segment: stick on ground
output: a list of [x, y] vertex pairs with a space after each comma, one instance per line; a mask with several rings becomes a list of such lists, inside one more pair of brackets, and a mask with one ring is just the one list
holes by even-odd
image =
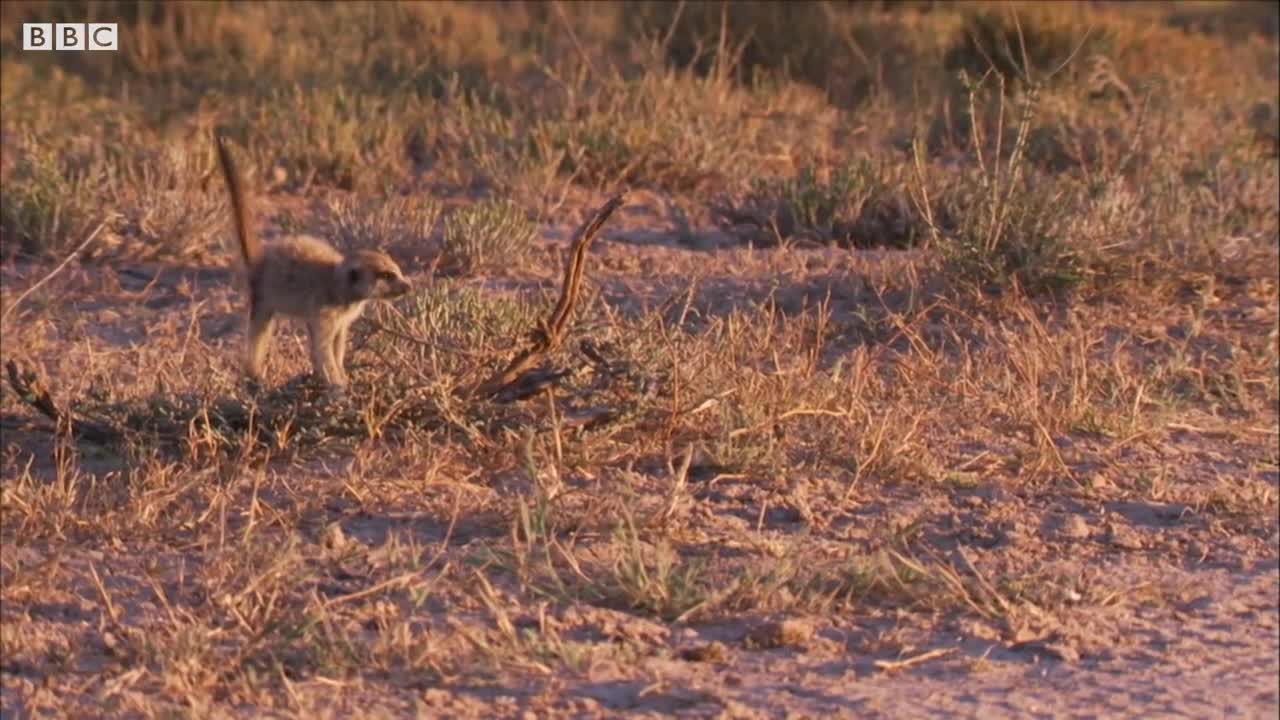
[[8, 378], [10, 386], [24, 402], [54, 422], [58, 432], [66, 432], [79, 439], [101, 444], [108, 444], [120, 440], [120, 433], [106, 424], [78, 417], [71, 412], [58, 406], [40, 375], [34, 371], [20, 368], [14, 360], [10, 359], [7, 363]]
[[531, 332], [532, 342], [509, 362], [505, 368], [484, 381], [472, 387], [466, 395], [474, 399], [488, 398], [494, 396], [504, 388], [518, 381], [523, 374], [544, 356], [559, 347], [564, 337], [568, 323], [578, 299], [588, 248], [611, 215], [622, 205], [626, 195], [624, 190], [606, 201], [576, 233], [572, 246], [572, 253], [566, 269], [560, 297], [550, 316]]

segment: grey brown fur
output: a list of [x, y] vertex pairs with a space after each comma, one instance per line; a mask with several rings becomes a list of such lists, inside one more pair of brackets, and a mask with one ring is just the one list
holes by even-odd
[[411, 287], [396, 263], [382, 251], [362, 250], [344, 255], [322, 239], [306, 235], [294, 235], [263, 244], [253, 232], [243, 182], [221, 137], [217, 137], [218, 153], [234, 214], [234, 223], [245, 263], [249, 295], [247, 372], [256, 380], [261, 380], [275, 318], [281, 315], [304, 320], [309, 330], [312, 370], [333, 388], [344, 388], [347, 384], [344, 361], [349, 329], [369, 300], [392, 299], [406, 293]]

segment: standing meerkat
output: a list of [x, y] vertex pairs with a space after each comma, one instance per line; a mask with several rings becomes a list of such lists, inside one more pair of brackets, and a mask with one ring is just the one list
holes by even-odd
[[344, 361], [349, 329], [369, 300], [386, 300], [402, 296], [412, 288], [397, 264], [385, 253], [374, 250], [359, 250], [345, 256], [322, 238], [297, 234], [263, 244], [254, 233], [242, 180], [221, 135], [215, 140], [222, 170], [228, 188], [233, 219], [246, 269], [248, 287], [247, 370], [252, 379], [260, 382], [276, 315], [283, 315], [303, 320], [308, 325], [312, 370], [333, 389], [342, 390], [347, 384]]

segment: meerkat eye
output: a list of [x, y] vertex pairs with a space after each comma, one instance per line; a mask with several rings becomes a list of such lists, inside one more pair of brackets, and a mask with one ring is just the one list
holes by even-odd
[[353, 268], [348, 271], [348, 280], [349, 284], [354, 285], [358, 284], [360, 274], [358, 269]]

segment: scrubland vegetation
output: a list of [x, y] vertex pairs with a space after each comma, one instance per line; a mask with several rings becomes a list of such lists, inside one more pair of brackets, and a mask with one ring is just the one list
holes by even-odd
[[[902, 715], [923, 703], [941, 713], [1024, 716], [1048, 707], [1094, 714], [1265, 715], [1276, 711], [1280, 391], [1280, 49], [1273, 3], [736, 2], [477, 3], [8, 2], [0, 4], [0, 350], [7, 373], [0, 395], [0, 711], [5, 716], [601, 716], [619, 713], [741, 717]], [[347, 248], [385, 246], [414, 278], [414, 294], [365, 314], [349, 352], [350, 397], [328, 401], [309, 379], [301, 334], [278, 330], [267, 388], [251, 390], [241, 376], [243, 298], [227, 203], [210, 137], [229, 136], [252, 186], [262, 235], [310, 231]], [[468, 394], [537, 334], [557, 301], [574, 231], [610, 196], [627, 196], [590, 249], [564, 337], [529, 374], [495, 394]], [[119, 22], [118, 53], [22, 52], [22, 22]]]

